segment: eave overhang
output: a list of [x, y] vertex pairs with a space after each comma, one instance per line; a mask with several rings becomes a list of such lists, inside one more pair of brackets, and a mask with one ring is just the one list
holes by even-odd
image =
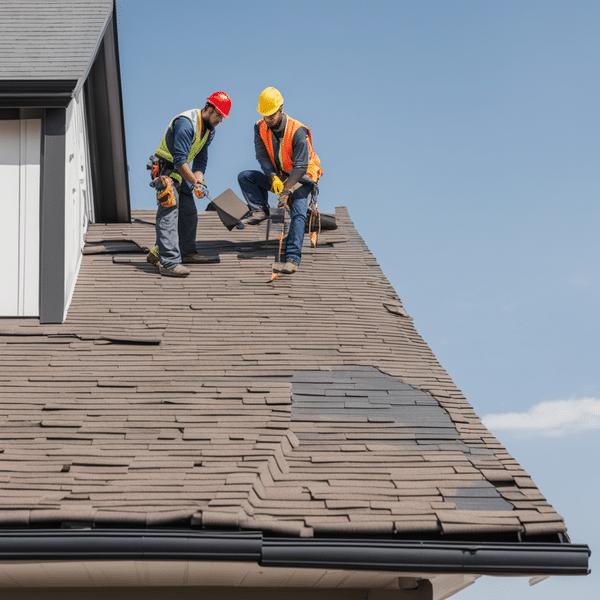
[[77, 80], [0, 80], [0, 106], [7, 108], [66, 108], [72, 100], [74, 88], [77, 84]]
[[589, 573], [590, 548], [584, 544], [560, 543], [485, 543], [364, 539], [267, 538], [260, 532], [155, 531], [122, 529], [108, 530], [21, 530], [5, 531], [0, 534], [0, 561], [99, 560], [169, 560], [254, 562], [265, 567], [286, 567], [461, 574], [520, 576], [561, 575], [585, 575]]

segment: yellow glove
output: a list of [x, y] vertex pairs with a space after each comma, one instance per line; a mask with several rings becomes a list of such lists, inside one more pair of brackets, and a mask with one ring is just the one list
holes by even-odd
[[283, 183], [278, 176], [274, 176], [272, 181], [272, 185], [271, 190], [274, 193], [278, 195], [282, 193], [283, 187]]

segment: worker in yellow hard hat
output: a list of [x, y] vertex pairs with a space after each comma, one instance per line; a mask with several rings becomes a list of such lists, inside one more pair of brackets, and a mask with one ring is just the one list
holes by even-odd
[[259, 95], [257, 111], [263, 116], [255, 125], [254, 130], [255, 153], [262, 171], [249, 170], [241, 172], [238, 176], [238, 181], [250, 212], [241, 222], [244, 225], [255, 225], [269, 217], [268, 191], [278, 194], [278, 208], [285, 207], [290, 210], [291, 222], [286, 247], [286, 262], [282, 270], [283, 274], [296, 272], [301, 259], [301, 253], [310, 196], [316, 197], [317, 184], [323, 172], [320, 165], [320, 161], [313, 148], [310, 130], [303, 124], [285, 114], [283, 97], [276, 88], [268, 87]]

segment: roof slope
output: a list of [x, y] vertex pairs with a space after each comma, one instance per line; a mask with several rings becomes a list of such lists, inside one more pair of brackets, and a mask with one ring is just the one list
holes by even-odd
[[113, 0], [55, 0], [51, 2], [38, 0], [3, 0], [0, 24], [0, 80], [69, 80], [80, 81], [91, 64], [113, 10]]
[[266, 225], [227, 232], [214, 212], [200, 213], [198, 249], [220, 261], [191, 266], [192, 274], [186, 279], [161, 278], [141, 253], [126, 253], [128, 239], [148, 247], [154, 243], [153, 211], [137, 211], [133, 224], [92, 225], [88, 234], [89, 251], [115, 250], [116, 254], [85, 254], [66, 323], [42, 327], [34, 320], [4, 320], [0, 337], [0, 434], [4, 451], [0, 456], [0, 523], [25, 526], [76, 521], [146, 527], [180, 524], [193, 527], [255, 529], [290, 536], [355, 535], [418, 537], [481, 535], [498, 539], [528, 538], [565, 532], [563, 520], [547, 502], [528, 475], [489, 432], [418, 333], [395, 292], [354, 227], [345, 208], [337, 208], [338, 231], [322, 232], [318, 248], [305, 248], [301, 270], [269, 282], [281, 225], [274, 222], [265, 248]]

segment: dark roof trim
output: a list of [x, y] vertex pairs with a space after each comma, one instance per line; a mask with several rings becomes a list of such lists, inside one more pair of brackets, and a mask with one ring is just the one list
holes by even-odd
[[518, 576], [553, 575], [585, 575], [589, 573], [588, 560], [591, 553], [588, 546], [582, 544], [433, 542], [429, 541], [409, 542], [386, 540], [359, 540], [264, 538], [261, 532], [216, 532], [117, 530], [60, 530], [56, 531], [21, 530], [0, 532], [0, 560], [133, 560], [154, 559], [169, 560], [254, 561], [263, 566], [276, 566], [306, 568], [322, 568], [449, 573], [497, 574]]
[[65, 190], [66, 138], [67, 125], [65, 108], [50, 108], [45, 111], [43, 123], [43, 142], [41, 180], [40, 225], [39, 302], [40, 324], [63, 323], [67, 301], [65, 297], [65, 244], [55, 242], [65, 238]]
[[[78, 95], [86, 80], [98, 54], [101, 45], [104, 39], [107, 29], [113, 18], [114, 14], [116, 19], [116, 1], [113, 0], [111, 10], [107, 12], [106, 18], [101, 30], [101, 31], [96, 40], [96, 44], [85, 71], [80, 78], [74, 91], [74, 96]], [[120, 73], [120, 69], [118, 69], [119, 75]]]
[[264, 539], [261, 565], [282, 566], [409, 571], [445, 573], [461, 573], [523, 575], [584, 575], [589, 573], [588, 560], [591, 553], [587, 545], [539, 543], [486, 543], [418, 541], [414, 542], [388, 541], [313, 539], [292, 540], [288, 539]]
[[254, 561], [258, 562], [261, 558], [262, 536], [260, 532], [191, 532], [169, 531], [163, 532], [122, 529], [124, 530], [69, 530], [49, 531], [45, 530], [7, 531], [0, 533], [0, 561], [20, 559], [33, 560], [96, 560], [101, 559], [124, 560], [156, 559]]
[[85, 82], [84, 93], [86, 105], [86, 118], [90, 143], [90, 160], [95, 167], [92, 171], [92, 181], [94, 196], [95, 222], [116, 222], [129, 223], [131, 219], [129, 187], [125, 132], [116, 15], [110, 20], [92, 68]]
[[24, 107], [66, 108], [71, 101], [73, 90], [77, 83], [77, 80], [0, 80], [0, 106], [17, 108]]

